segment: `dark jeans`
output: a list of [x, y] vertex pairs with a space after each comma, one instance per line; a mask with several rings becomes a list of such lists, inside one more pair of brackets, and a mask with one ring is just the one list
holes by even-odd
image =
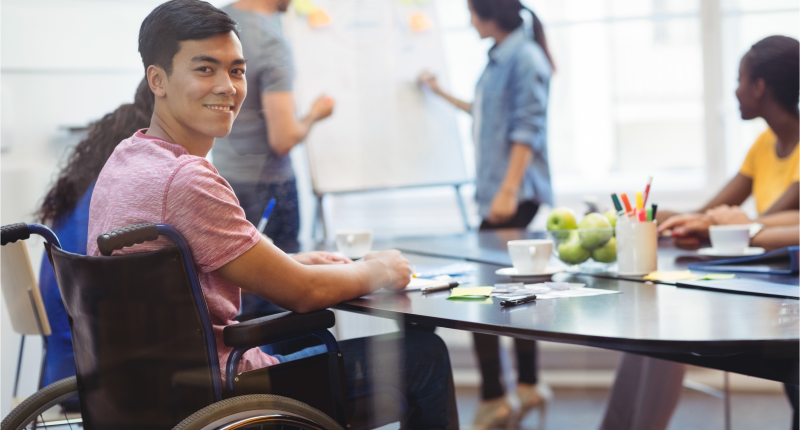
[[[473, 333], [474, 344], [482, 377], [482, 399], [487, 400], [501, 397], [506, 393], [501, 380], [501, 365], [499, 349], [499, 340], [498, 336], [477, 333]], [[515, 339], [515, 344], [518, 372], [518, 381], [522, 383], [534, 384], [538, 382], [537, 373], [537, 346], [535, 341]], [[508, 222], [501, 224], [492, 224], [484, 219], [480, 227], [481, 231], [506, 228], [526, 228], [538, 211], [539, 204], [532, 201], [526, 201], [519, 204], [517, 212]]]
[[[338, 342], [344, 361], [348, 390], [352, 394], [357, 387], [391, 387], [403, 394], [408, 403], [408, 410], [401, 422], [404, 429], [455, 429], [459, 427], [453, 380], [448, 351], [443, 341], [435, 334], [429, 331], [407, 330], [403, 332], [386, 335], [352, 339]], [[282, 363], [326, 352], [325, 345], [320, 345], [286, 355], [275, 355]], [[396, 405], [378, 406], [373, 404], [369, 415], [378, 419], [382, 412], [393, 410]]]
[[800, 412], [798, 406], [800, 402], [800, 388], [796, 385], [784, 384], [785, 391], [792, 407], [793, 411], [792, 430], [800, 430]]

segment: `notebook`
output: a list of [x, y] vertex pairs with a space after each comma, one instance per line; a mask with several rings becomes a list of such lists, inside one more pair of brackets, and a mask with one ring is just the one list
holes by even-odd
[[792, 285], [782, 284], [758, 280], [742, 278], [737, 279], [708, 281], [680, 281], [675, 284], [679, 287], [701, 289], [733, 293], [757, 295], [771, 297], [795, 299], [800, 299], [800, 285]]
[[695, 263], [688, 264], [688, 269], [693, 270], [720, 272], [733, 272], [789, 275], [798, 273], [799, 259], [798, 254], [800, 250], [798, 246], [783, 248], [755, 256], [743, 257]]

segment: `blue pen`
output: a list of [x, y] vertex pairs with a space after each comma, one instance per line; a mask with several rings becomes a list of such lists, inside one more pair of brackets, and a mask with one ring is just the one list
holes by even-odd
[[259, 232], [263, 234], [269, 218], [274, 208], [275, 204], [275, 200], [273, 197], [268, 204], [260, 220], [257, 228]]

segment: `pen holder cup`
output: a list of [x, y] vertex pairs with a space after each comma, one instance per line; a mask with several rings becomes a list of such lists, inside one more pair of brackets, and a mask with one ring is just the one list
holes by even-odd
[[657, 270], [657, 225], [656, 221], [648, 222], [637, 222], [620, 219], [616, 225], [616, 238], [618, 271], [619, 275], [645, 275]]

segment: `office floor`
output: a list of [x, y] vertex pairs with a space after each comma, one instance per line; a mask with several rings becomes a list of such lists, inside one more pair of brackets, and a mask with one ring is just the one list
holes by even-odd
[[[554, 398], [548, 409], [546, 428], [551, 430], [566, 429], [580, 429], [593, 430], [598, 428], [604, 412], [608, 390], [602, 389], [555, 389]], [[787, 430], [791, 429], [791, 409], [785, 396], [777, 394], [734, 393], [732, 397], [732, 429]], [[681, 401], [670, 423], [669, 430], [719, 430], [724, 428], [722, 400], [691, 390], [684, 389]], [[461, 428], [469, 428], [480, 396], [477, 388], [458, 388], [457, 393]], [[535, 429], [538, 417], [533, 415], [526, 418], [521, 425], [523, 429]]]

